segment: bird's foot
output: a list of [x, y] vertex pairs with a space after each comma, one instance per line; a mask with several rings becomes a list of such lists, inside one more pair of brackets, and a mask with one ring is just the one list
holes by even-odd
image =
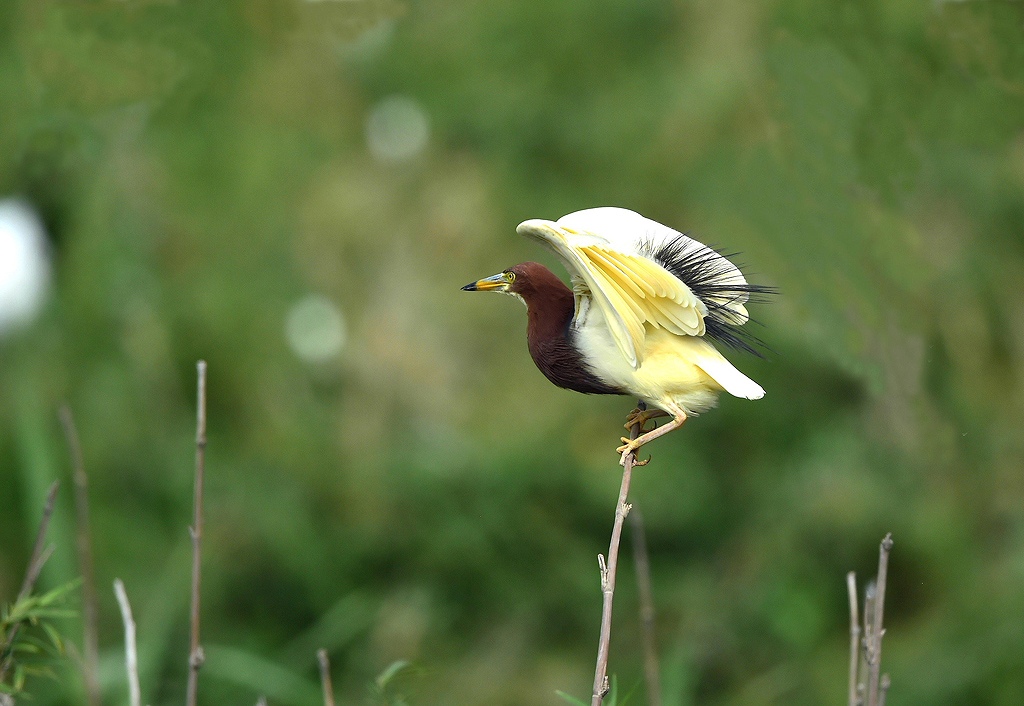
[[642, 410], [637, 408], [627, 415], [627, 420], [623, 427], [628, 430], [638, 423], [640, 424], [639, 435], [648, 432], [644, 427], [647, 422], [655, 418], [668, 415], [660, 409], [646, 409]]
[[[616, 449], [616, 452], [620, 453], [620, 465], [625, 466], [626, 458], [629, 454], [633, 453], [641, 444], [635, 444], [636, 439], [631, 439], [627, 437], [621, 437], [621, 440], [626, 443]], [[648, 459], [642, 463], [634, 462], [634, 466], [641, 465], [646, 465], [650, 459]]]

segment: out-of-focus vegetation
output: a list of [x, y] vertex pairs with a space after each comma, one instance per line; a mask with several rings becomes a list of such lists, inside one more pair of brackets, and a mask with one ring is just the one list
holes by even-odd
[[[109, 585], [121, 576], [136, 609], [144, 703], [180, 703], [186, 678], [195, 360], [210, 361], [201, 703], [318, 704], [316, 648], [329, 649], [342, 704], [370, 699], [374, 677], [400, 658], [413, 663], [400, 688], [411, 704], [548, 704], [589, 690], [601, 603], [595, 554], [606, 549], [619, 473], [614, 450], [632, 400], [578, 396], [549, 386], [526, 354], [524, 311], [511, 299], [459, 293], [460, 285], [528, 258], [558, 265], [514, 233], [516, 223], [598, 205], [623, 205], [732, 251], [782, 296], [753, 312], [773, 353], [766, 360], [732, 356], [768, 393], [758, 403], [732, 399], [649, 448], [655, 460], [635, 475], [632, 498], [647, 520], [667, 705], [843, 703], [847, 639], [845, 571], [872, 572], [881, 535], [893, 531], [885, 648], [893, 704], [1024, 704], [1024, 5], [1014, 2], [545, 0], [541, 2], [207, 2], [9, 0], [0, 14], [0, 196], [20, 196], [38, 210], [53, 241], [54, 272], [50, 299], [34, 324], [0, 337], [0, 601], [17, 593], [49, 482], [70, 472], [56, 411], [65, 400], [75, 412], [89, 474], [106, 700], [124, 702], [120, 616]], [[620, 575], [610, 667], [626, 691], [641, 678], [635, 593], [628, 559]], [[71, 495], [63, 494], [50, 533], [58, 546], [42, 577], [41, 591], [77, 577]], [[36, 682], [34, 704], [84, 703], [84, 690], [70, 661], [55, 682]]]

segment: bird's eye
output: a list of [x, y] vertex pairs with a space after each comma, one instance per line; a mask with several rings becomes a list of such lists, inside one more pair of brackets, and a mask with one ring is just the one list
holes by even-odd
[[505, 276], [507, 280], [510, 284], [514, 282], [516, 278], [516, 276], [515, 272], [509, 271], [505, 272]]

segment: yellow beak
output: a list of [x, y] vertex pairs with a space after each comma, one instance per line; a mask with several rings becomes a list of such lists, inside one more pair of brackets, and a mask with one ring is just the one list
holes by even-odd
[[489, 277], [473, 282], [462, 287], [462, 291], [490, 291], [507, 292], [509, 288], [510, 284], [505, 273], [500, 273]]

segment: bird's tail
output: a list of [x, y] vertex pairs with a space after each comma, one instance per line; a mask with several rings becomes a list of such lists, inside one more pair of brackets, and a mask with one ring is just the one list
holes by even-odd
[[716, 349], [709, 345], [702, 348], [701, 354], [695, 361], [696, 365], [700, 368], [726, 391], [736, 397], [748, 399], [761, 399], [765, 393], [764, 389], [758, 384], [741, 372]]

